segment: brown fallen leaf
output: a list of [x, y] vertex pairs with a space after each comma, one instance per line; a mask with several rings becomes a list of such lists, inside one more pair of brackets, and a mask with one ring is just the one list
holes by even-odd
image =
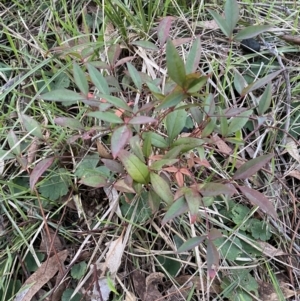
[[161, 300], [163, 299], [163, 295], [161, 294], [157, 288], [157, 285], [161, 283], [164, 276], [164, 274], [157, 272], [158, 273], [153, 273], [149, 275], [146, 279], [146, 292], [145, 292], [143, 301], [150, 301]]
[[291, 43], [295, 44], [300, 45], [300, 37], [298, 36], [286, 35], [282, 35], [277, 37], [279, 37], [279, 38]]
[[[265, 301], [280, 301], [283, 299], [279, 296], [278, 296], [273, 285], [271, 283], [267, 283], [262, 281], [258, 281], [259, 287], [258, 291], [260, 300]], [[295, 296], [296, 292], [292, 290], [288, 289], [291, 287], [286, 283], [285, 283], [281, 281], [279, 283], [280, 289], [284, 296], [285, 300], [288, 300], [289, 297]]]
[[58, 235], [58, 233], [51, 228], [47, 228], [49, 229], [49, 235], [48, 237], [47, 231], [42, 231], [42, 238], [40, 246], [40, 251], [43, 252], [44, 252], [51, 256], [54, 254], [54, 249], [57, 253], [57, 251], [61, 251], [63, 248], [63, 247], [62, 243]]
[[31, 275], [25, 282], [16, 296], [14, 301], [30, 301], [33, 297], [48, 281], [52, 279], [55, 275], [61, 268], [61, 266], [66, 259], [68, 255], [68, 250], [63, 250], [50, 258], [43, 263], [34, 274]]

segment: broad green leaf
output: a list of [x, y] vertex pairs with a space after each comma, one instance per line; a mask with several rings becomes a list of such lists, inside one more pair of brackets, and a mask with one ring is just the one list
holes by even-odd
[[199, 146], [203, 145], [205, 142], [203, 139], [191, 137], [179, 137], [172, 145], [172, 146], [176, 146], [180, 145], [184, 146], [182, 149], [182, 151], [186, 151], [190, 149], [192, 149]]
[[99, 94], [99, 96], [108, 102], [112, 104], [118, 109], [120, 109], [120, 108], [131, 112], [132, 110], [125, 101], [117, 97], [109, 95]]
[[118, 156], [128, 173], [134, 181], [135, 181], [142, 184], [147, 184], [149, 181], [149, 172], [148, 168], [138, 157], [131, 153], [125, 150], [121, 150]]
[[261, 210], [275, 219], [279, 218], [278, 217], [272, 202], [261, 193], [256, 190], [253, 189], [245, 186], [239, 186], [238, 188], [247, 199], [253, 204], [260, 207]]
[[152, 93], [161, 94], [162, 96], [161, 92], [162, 94], [161, 88], [160, 90], [159, 86], [156, 85], [151, 82], [146, 82], [146, 83], [148, 87]]
[[181, 263], [178, 261], [171, 258], [169, 257], [174, 257], [174, 255], [171, 255], [171, 254], [167, 256], [158, 255], [157, 257], [157, 261], [158, 260], [163, 269], [163, 271], [165, 271], [170, 275], [173, 277], [175, 277], [181, 267]]
[[183, 148], [184, 148], [184, 145], [177, 145], [179, 146], [175, 146], [170, 149], [163, 157], [163, 159], [173, 159], [177, 158], [180, 153], [181, 153]]
[[94, 174], [94, 170], [95, 170], [100, 158], [99, 159], [99, 155], [96, 153], [94, 154], [85, 156], [84, 158], [78, 165], [75, 172], [75, 176], [82, 178], [82, 177], [87, 175], [88, 174]]
[[225, 16], [225, 21], [227, 25], [230, 32], [230, 38], [235, 28], [240, 16], [239, 7], [239, 6], [236, 0], [226, 0], [225, 7], [224, 6]]
[[120, 56], [120, 55], [122, 51], [120, 44], [116, 43], [114, 44], [113, 44], [109, 47], [107, 52], [107, 56], [110, 66], [111, 67], [115, 67], [115, 65]]
[[252, 176], [253, 175], [269, 162], [273, 157], [275, 155], [271, 154], [267, 154], [269, 155], [264, 155], [250, 160], [242, 165], [242, 166], [238, 168], [233, 177], [234, 180], [242, 179], [246, 179]]
[[249, 119], [249, 117], [252, 113], [253, 110], [249, 110], [244, 112], [232, 118], [228, 128], [228, 135], [236, 132], [242, 129]]
[[122, 150], [129, 141], [132, 136], [132, 132], [130, 128], [126, 125], [124, 125], [114, 130], [111, 139], [111, 151], [114, 159], [115, 158], [118, 156], [120, 150]]
[[186, 95], [181, 89], [176, 89], [173, 91], [165, 97], [160, 105], [158, 105], [157, 110], [165, 109], [167, 108], [174, 107], [179, 104], [179, 103], [185, 99]]
[[110, 90], [107, 82], [102, 73], [97, 70], [93, 65], [89, 64], [87, 64], [87, 68], [91, 79], [93, 83], [99, 91], [101, 93], [108, 95], [110, 94]]
[[178, 53], [175, 47], [171, 41], [172, 40], [168, 40], [167, 43], [166, 50], [166, 54], [167, 64], [168, 74], [172, 80], [180, 86], [183, 87], [186, 77], [186, 75], [184, 63], [182, 59]]
[[253, 25], [255, 26], [251, 26], [247, 27], [239, 32], [234, 38], [234, 40], [239, 41], [246, 39], [248, 39], [256, 36], [264, 32], [268, 31], [274, 27], [270, 25]]
[[64, 117], [58, 117], [54, 119], [54, 122], [59, 125], [64, 127], [68, 127], [72, 129], [80, 130], [84, 130], [84, 126], [78, 120], [74, 118]]
[[199, 237], [194, 237], [189, 239], [178, 248], [177, 253], [180, 253], [188, 251], [193, 249], [201, 244], [206, 238], [206, 236], [201, 236]]
[[161, 199], [153, 189], [151, 188], [148, 192], [148, 203], [151, 209], [152, 213], [153, 214], [154, 214], [160, 209]]
[[86, 75], [76, 62], [73, 65], [73, 74], [75, 82], [75, 83], [81, 92], [84, 96], [87, 96], [89, 91], [88, 81], [87, 80]]
[[71, 105], [77, 102], [78, 101], [83, 100], [86, 98], [85, 97], [76, 92], [70, 90], [64, 89], [57, 89], [59, 90], [54, 90], [41, 95], [39, 98], [44, 100], [51, 101], [62, 102], [65, 106]]
[[[208, 136], [215, 130], [216, 126], [216, 117], [210, 117], [210, 119], [208, 123], [204, 128], [201, 134], [201, 138], [202, 137], [204, 138]], [[229, 134], [229, 131], [228, 132]]]
[[[21, 150], [20, 143], [16, 135], [13, 130], [10, 130], [7, 136], [8, 143], [12, 153], [18, 156], [21, 155]], [[1, 158], [1, 154], [0, 156]]]
[[184, 85], [184, 89], [186, 90], [188, 94], [191, 94], [199, 92], [207, 82], [207, 76], [200, 76], [200, 74], [198, 73], [193, 73], [186, 76], [186, 80]]
[[263, 115], [270, 107], [272, 96], [272, 92], [271, 85], [269, 82], [264, 92], [260, 98], [259, 100], [259, 104], [257, 110], [259, 115]]
[[158, 51], [159, 49], [155, 44], [149, 41], [145, 41], [139, 40], [141, 41], [134, 41], [130, 43], [133, 45], [135, 45], [141, 47], [145, 49], [149, 49], [151, 50]]
[[80, 279], [84, 276], [87, 269], [87, 265], [86, 262], [82, 261], [82, 262], [73, 265], [73, 266], [71, 270], [71, 277], [74, 279]]
[[96, 188], [103, 187], [107, 185], [107, 180], [104, 176], [97, 174], [91, 175], [93, 174], [90, 174], [86, 176], [83, 176], [79, 182], [80, 184], [84, 184], [84, 185]]
[[232, 34], [232, 32], [229, 27], [225, 19], [216, 12], [209, 9], [208, 10], [208, 11], [212, 16], [218, 25], [219, 27], [225, 35], [226, 37], [230, 38]]
[[174, 197], [168, 184], [164, 179], [155, 173], [151, 172], [150, 175], [150, 179], [153, 189], [161, 198], [163, 200], [167, 203], [168, 206], [170, 206], [173, 202]]
[[32, 171], [30, 175], [30, 188], [32, 192], [33, 190], [35, 185], [44, 172], [51, 166], [54, 160], [54, 157], [49, 157], [51, 158], [44, 159], [37, 164]]
[[119, 117], [115, 114], [111, 112], [106, 112], [94, 111], [96, 112], [91, 112], [87, 114], [88, 116], [97, 118], [104, 121], [111, 123], [109, 124], [115, 124], [113, 123], [120, 124], [124, 123], [124, 121]]
[[146, 135], [145, 139], [144, 139], [142, 147], [143, 154], [147, 159], [151, 154], [152, 150], [151, 135]]
[[24, 114], [20, 114], [22, 121], [24, 125], [25, 129], [33, 135], [41, 139], [43, 139], [43, 136], [40, 123], [37, 122], [37, 121], [30, 117]]
[[175, 201], [169, 208], [164, 217], [162, 221], [162, 226], [166, 224], [167, 222], [184, 213], [188, 211], [188, 206], [186, 201], [184, 197], [181, 197]]
[[204, 111], [208, 116], [215, 115], [215, 105], [214, 96], [211, 92], [205, 99], [205, 101], [203, 103], [203, 109]]
[[5, 160], [7, 160], [15, 158], [16, 157], [12, 154], [10, 153], [13, 151], [9, 150], [4, 150], [0, 149], [0, 161]]
[[166, 149], [169, 145], [166, 140], [165, 138], [158, 134], [153, 132], [144, 132], [142, 136], [144, 140], [145, 138], [146, 140], [146, 136], [151, 136], [151, 142], [153, 146], [164, 149], [165, 147]]
[[173, 165], [179, 161], [179, 159], [161, 159], [159, 160], [154, 162], [151, 166], [151, 170], [153, 170], [160, 171], [163, 166], [165, 165], [169, 166]]
[[[130, 139], [130, 148], [133, 152], [141, 161], [145, 163], [145, 159], [144, 155], [141, 144], [142, 145], [140, 137], [137, 134]], [[144, 137], [143, 135], [143, 139], [145, 139]]]
[[243, 90], [247, 85], [247, 82], [246, 81], [240, 73], [236, 70], [234, 72], [234, 86], [237, 92], [241, 95]]
[[242, 92], [242, 96], [244, 96], [248, 93], [253, 91], [259, 88], [260, 88], [268, 83], [273, 79], [279, 75], [283, 70], [284, 69], [277, 71], [266, 76], [260, 79], [259, 79], [253, 83], [244, 88]]
[[138, 71], [137, 70], [131, 63], [127, 62], [127, 68], [130, 76], [136, 88], [141, 92], [142, 86], [142, 79]]
[[228, 135], [228, 122], [227, 117], [223, 116], [222, 111], [223, 110], [219, 107], [220, 123], [220, 132], [222, 136], [223, 137], [227, 137]]
[[200, 37], [197, 37], [194, 41], [188, 55], [185, 66], [186, 74], [190, 74], [196, 72], [197, 68], [198, 68], [201, 56], [201, 50]]
[[182, 110], [178, 109], [180, 110], [176, 110], [168, 114], [165, 119], [165, 124], [170, 142], [174, 140], [182, 130], [184, 128], [186, 121], [187, 117], [187, 113], [185, 110], [181, 109]]

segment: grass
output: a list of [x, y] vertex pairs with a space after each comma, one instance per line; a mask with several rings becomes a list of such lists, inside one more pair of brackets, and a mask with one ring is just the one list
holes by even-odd
[[[260, 53], [243, 54], [237, 41], [230, 42], [213, 21], [208, 9], [223, 13], [224, 7], [222, 1], [96, 1], [35, 1], [7, 1], [1, 4], [0, 80], [1, 84], [0, 105], [0, 231], [0, 301], [22, 300], [17, 293], [24, 289], [28, 300], [70, 300], [96, 300], [100, 291], [102, 300], [118, 300], [127, 299], [158, 300], [166, 297], [186, 300], [266, 300], [266, 287], [275, 300], [297, 300], [299, 293], [299, 252], [298, 151], [299, 130], [298, 123], [298, 46], [280, 38], [278, 30], [262, 33], [259, 41], [264, 47]], [[286, 34], [299, 36], [298, 11], [295, 3], [288, 4], [288, 15], [274, 2], [239, 1], [241, 18], [237, 26], [238, 31], [252, 24], [270, 24]], [[240, 88], [281, 69], [280, 58], [288, 73], [289, 82], [280, 73], [270, 81], [269, 105], [265, 108], [258, 107], [267, 88], [267, 83], [241, 97]], [[202, 80], [195, 92], [190, 89], [180, 103], [181, 68], [192, 68], [194, 60], [198, 65], [193, 80]], [[243, 187], [250, 188], [266, 196], [275, 208], [278, 217], [264, 209], [258, 196], [259, 207], [253, 204], [253, 196], [243, 193]], [[275, 155], [256, 168], [259, 161], [247, 168], [245, 177], [237, 177], [242, 164], [271, 153]], [[68, 92], [53, 95], [59, 88], [87, 95], [86, 102], [74, 100]], [[162, 106], [169, 99], [185, 107]], [[94, 105], [103, 93], [108, 102]], [[278, 56], [271, 54], [268, 45], [277, 48]], [[200, 47], [193, 47], [196, 36], [200, 36]], [[235, 187], [234, 195], [227, 191], [230, 182]], [[241, 109], [252, 110], [248, 115], [239, 115]], [[183, 134], [181, 124], [190, 130], [188, 134]], [[121, 154], [120, 145], [131, 152]], [[166, 37], [172, 38], [173, 44], [166, 44]], [[233, 108], [238, 110], [230, 114], [225, 112]], [[146, 116], [159, 122], [145, 121]], [[130, 123], [136, 116], [143, 119]], [[105, 288], [112, 293], [106, 298]], [[162, 31], [159, 24], [166, 21]], [[163, 165], [162, 156], [169, 161]], [[174, 195], [182, 197], [173, 202]], [[192, 137], [197, 140], [179, 140]]]

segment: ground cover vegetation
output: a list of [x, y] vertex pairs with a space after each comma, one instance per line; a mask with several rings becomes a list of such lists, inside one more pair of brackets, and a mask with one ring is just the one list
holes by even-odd
[[27, 1], [2, 1], [0, 5], [0, 94], [0, 276], [0, 301], [67, 300], [299, 300], [300, 271], [299, 150], [299, 9], [297, 1], [287, 2], [285, 7], [274, 1], [179, 1], [144, 0], [66, 1], [31, 0]]

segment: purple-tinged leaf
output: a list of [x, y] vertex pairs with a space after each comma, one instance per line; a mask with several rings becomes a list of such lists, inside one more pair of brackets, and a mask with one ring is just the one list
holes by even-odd
[[33, 135], [41, 139], [43, 139], [43, 136], [40, 123], [37, 122], [37, 121], [30, 117], [24, 114], [20, 114], [22, 121], [24, 125], [25, 129]]
[[178, 53], [176, 49], [170, 40], [168, 40], [166, 50], [166, 54], [167, 64], [168, 74], [172, 80], [176, 83], [181, 87], [183, 87], [186, 80], [186, 75], [184, 62]]
[[200, 193], [201, 193], [201, 195], [205, 197], [210, 196], [217, 196], [222, 194], [227, 195], [230, 197], [235, 193], [235, 190], [233, 188], [221, 183], [209, 182], [210, 183], [200, 184], [197, 185]]
[[118, 156], [131, 178], [137, 182], [143, 184], [147, 184], [149, 181], [149, 171], [147, 165], [146, 165], [135, 155], [125, 150], [120, 150]]
[[101, 160], [107, 168], [111, 171], [115, 173], [118, 173], [123, 174], [125, 171], [122, 165], [118, 161], [109, 159], [101, 159]]
[[80, 184], [84, 184], [84, 185], [96, 188], [103, 187], [107, 185], [107, 179], [104, 177], [100, 175], [94, 174], [96, 175], [89, 175], [85, 177], [84, 175], [79, 182]]
[[158, 39], [161, 47], [164, 45], [169, 36], [170, 29], [173, 21], [174, 21], [175, 18], [173, 17], [168, 16], [168, 17], [163, 18], [161, 22], [159, 24], [157, 30]]
[[211, 240], [207, 240], [207, 254], [206, 258], [207, 260], [208, 274], [210, 278], [214, 278], [216, 275], [219, 265], [219, 253], [216, 247]]
[[223, 237], [223, 236], [220, 230], [213, 228], [209, 231], [209, 232], [207, 236], [208, 238], [208, 240], [215, 240], [215, 239]]
[[76, 62], [73, 65], [73, 74], [75, 82], [77, 86], [83, 95], [87, 96], [89, 91], [88, 80], [87, 82], [86, 75]]
[[127, 122], [130, 124], [142, 124], [153, 123], [157, 123], [157, 120], [154, 118], [146, 116], [138, 116], [134, 117]]
[[243, 89], [242, 91], [242, 95], [240, 96], [245, 96], [246, 94], [251, 92], [259, 88], [260, 88], [268, 83], [273, 79], [279, 75], [283, 70], [284, 69], [277, 71], [270, 74], [264, 77], [257, 80]]
[[186, 201], [184, 197], [181, 197], [175, 201], [170, 207], [166, 213], [162, 221], [162, 226], [166, 224], [167, 222], [184, 213], [188, 211], [188, 209], [189, 209]]
[[161, 199], [165, 201], [168, 206], [169, 206], [173, 203], [174, 197], [168, 184], [162, 177], [152, 172], [150, 174], [150, 179], [153, 189], [161, 198]]
[[114, 160], [118, 155], [119, 153], [129, 141], [132, 136], [132, 132], [130, 128], [127, 126], [125, 125], [120, 127], [115, 130], [114, 131], [111, 138], [111, 149]]
[[91, 112], [87, 114], [88, 116], [97, 118], [104, 121], [108, 122], [112, 124], [117, 123], [115, 124], [120, 124], [124, 123], [122, 119], [115, 114], [111, 112], [106, 112], [94, 111], [96, 112]]
[[252, 176], [253, 175], [264, 166], [272, 159], [274, 155], [272, 154], [267, 154], [269, 155], [264, 155], [250, 160], [245, 163], [239, 168], [238, 168], [233, 177], [233, 180], [244, 179], [246, 179]]
[[251, 188], [243, 186], [239, 186], [238, 188], [247, 199], [254, 205], [259, 206], [260, 209], [267, 214], [269, 214], [271, 216], [275, 219], [277, 219], [277, 214], [273, 205], [268, 199], [267, 197], [266, 197], [261, 193]]
[[13, 130], [10, 130], [7, 136], [8, 143], [12, 153], [18, 156], [22, 155], [21, 154], [21, 150], [20, 143], [18, 139]]
[[177, 253], [180, 253], [188, 251], [193, 249], [201, 244], [206, 238], [206, 236], [202, 236], [198, 237], [194, 237], [189, 239], [185, 242], [178, 248]]
[[74, 118], [64, 117], [58, 117], [54, 119], [54, 122], [58, 125], [65, 127], [68, 127], [72, 129], [80, 130], [84, 130], [84, 126], [78, 120]]
[[44, 159], [37, 164], [32, 171], [30, 175], [30, 188], [32, 192], [33, 190], [35, 185], [44, 172], [51, 166], [54, 160], [54, 157], [49, 157], [51, 158]]

